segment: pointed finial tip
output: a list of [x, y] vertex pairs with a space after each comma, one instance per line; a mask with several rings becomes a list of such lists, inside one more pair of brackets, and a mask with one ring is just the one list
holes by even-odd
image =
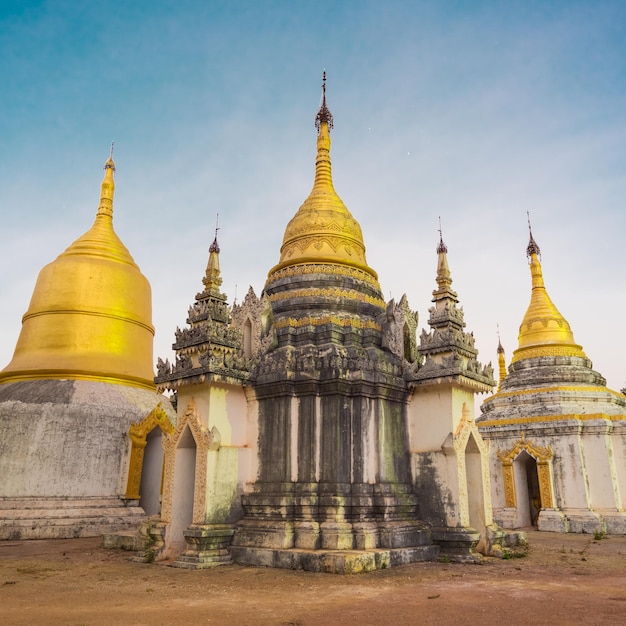
[[221, 251], [220, 250], [217, 238], [219, 229], [219, 213], [217, 213], [216, 216], [216, 223], [214, 240], [209, 249], [209, 252], [215, 252], [219, 253]]
[[532, 257], [532, 254], [540, 255], [540, 249], [533, 237], [532, 232], [530, 217], [529, 211], [527, 211], [527, 215], [529, 231], [529, 237], [530, 237], [526, 252], [528, 257]]
[[110, 169], [114, 172], [116, 168], [113, 159], [114, 141], [112, 141], [111, 144], [110, 153], [109, 157], [104, 166], [104, 170]]
[[326, 71], [324, 68], [322, 78], [322, 100], [320, 108], [316, 116], [315, 121], [315, 126], [319, 133], [319, 131], [322, 123], [327, 123], [329, 129], [333, 129], [333, 117], [327, 106], [326, 101]]
[[440, 236], [440, 240], [438, 245], [437, 248], [437, 252], [438, 254], [443, 253], [447, 253], [447, 247], [444, 242], [442, 236], [441, 220], [440, 215], [438, 219], [439, 221], [439, 226], [438, 231]]

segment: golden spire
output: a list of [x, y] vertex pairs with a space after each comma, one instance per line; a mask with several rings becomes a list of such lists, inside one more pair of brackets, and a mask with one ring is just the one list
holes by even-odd
[[540, 250], [532, 235], [529, 221], [530, 240], [527, 249], [527, 254], [529, 258], [532, 282], [532, 291], [530, 303], [519, 330], [518, 343], [518, 349], [514, 351], [511, 363], [527, 358], [546, 356], [568, 356], [585, 357], [582, 347], [576, 344], [569, 324], [551, 301], [544, 284], [541, 264], [539, 258]]
[[442, 237], [441, 220], [439, 217], [439, 228], [440, 240], [436, 250], [438, 255], [437, 274], [436, 279], [438, 286], [438, 291], [450, 290], [450, 287], [452, 283], [451, 272], [450, 272], [447, 260], [447, 247], [444, 242]]
[[216, 220], [215, 237], [209, 249], [209, 257], [205, 274], [205, 276], [202, 281], [205, 287], [204, 294], [198, 294], [198, 296], [206, 295], [221, 296], [219, 289], [223, 281], [222, 282], [219, 260], [220, 249], [217, 239], [217, 234], [219, 230], [217, 223], [219, 219], [219, 213]]
[[154, 389], [152, 356], [154, 328], [151, 323], [151, 288], [113, 228], [114, 164], [111, 154], [104, 167], [105, 172], [101, 187], [100, 201], [93, 226], [40, 272], [28, 309], [22, 320], [22, 327], [12, 361], [0, 374], [0, 383], [47, 378], [60, 379], [81, 379], [120, 383]]
[[498, 329], [498, 345], [497, 349], [499, 370], [499, 376], [498, 391], [500, 391], [501, 384], [506, 376], [506, 367], [505, 354], [504, 349], [501, 343], [499, 328]]
[[367, 265], [361, 227], [350, 213], [333, 187], [330, 154], [330, 130], [333, 125], [333, 119], [326, 103], [326, 75], [324, 71], [322, 89], [322, 103], [314, 121], [318, 132], [315, 177], [312, 191], [289, 223], [285, 231], [279, 264], [270, 270], [269, 275], [287, 266], [314, 263], [347, 265], [365, 271], [376, 279], [377, 273]]

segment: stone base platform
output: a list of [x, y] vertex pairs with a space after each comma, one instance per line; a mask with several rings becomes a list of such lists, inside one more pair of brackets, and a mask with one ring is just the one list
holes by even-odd
[[234, 532], [234, 526], [226, 524], [216, 524], [212, 525], [194, 525], [183, 531], [187, 548], [177, 557], [171, 566], [187, 569], [202, 569], [231, 564], [230, 546]]
[[137, 527], [146, 517], [143, 509], [138, 506], [136, 501], [126, 501], [117, 497], [45, 497], [13, 497], [0, 499], [0, 540], [49, 539], [63, 539], [85, 537], [93, 537]]
[[288, 569], [298, 569], [307, 571], [340, 574], [352, 574], [370, 572], [376, 570], [423, 561], [435, 560], [439, 554], [439, 547], [434, 545], [425, 545], [412, 547], [389, 549], [353, 550], [329, 550], [277, 549], [241, 546], [231, 546], [231, 553], [233, 561], [240, 564]]
[[614, 510], [567, 509], [560, 510], [554, 509], [542, 509], [538, 518], [538, 530], [552, 532], [589, 533], [626, 534], [626, 512]]

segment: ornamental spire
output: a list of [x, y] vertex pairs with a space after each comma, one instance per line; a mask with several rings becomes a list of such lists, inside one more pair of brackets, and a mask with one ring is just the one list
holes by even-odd
[[103, 168], [105, 173], [101, 186], [101, 198], [97, 212], [97, 216], [113, 217], [113, 206], [114, 190], [115, 186], [114, 181], [115, 164], [112, 156], [113, 154], [114, 142], [111, 143], [110, 155]]
[[437, 274], [436, 279], [438, 287], [438, 292], [449, 291], [452, 280], [447, 260], [447, 247], [442, 238], [441, 218], [439, 216], [439, 229], [438, 229], [440, 237], [439, 243], [436, 250], [438, 255]]
[[319, 133], [321, 126], [322, 123], [327, 123], [329, 129], [333, 129], [333, 117], [330, 111], [327, 106], [326, 101], [326, 72], [324, 69], [322, 79], [322, 102], [315, 119], [315, 126]]
[[333, 123], [332, 116], [326, 104], [326, 74], [324, 71], [322, 89], [322, 103], [314, 121], [318, 131], [316, 146], [315, 172], [313, 188], [288, 225], [284, 234], [279, 263], [269, 271], [268, 281], [275, 272], [289, 266], [317, 263], [349, 266], [366, 272], [377, 280], [377, 274], [367, 265], [361, 228], [334, 189], [330, 156], [331, 142], [329, 130]]
[[499, 324], [497, 328], [498, 342], [497, 353], [498, 357], [499, 373], [498, 392], [500, 389], [503, 381], [506, 375], [506, 369], [505, 352], [503, 347], [501, 341], [499, 330]]
[[209, 258], [203, 281], [205, 288], [204, 293], [197, 296], [203, 295], [216, 297], [219, 296], [221, 300], [222, 295], [219, 290], [222, 282], [219, 260], [220, 247], [218, 243], [217, 236], [219, 229], [219, 214], [216, 215], [216, 226], [214, 239], [209, 249]]
[[529, 230], [529, 243], [527, 247], [527, 255], [530, 259], [534, 253], [540, 257], [540, 249], [538, 245], [535, 241], [532, 234], [532, 230], [530, 220], [529, 212], [527, 211], [528, 224]]

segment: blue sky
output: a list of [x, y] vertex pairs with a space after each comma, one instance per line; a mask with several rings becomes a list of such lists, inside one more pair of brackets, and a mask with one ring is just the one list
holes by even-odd
[[312, 187], [315, 150], [314, 117], [320, 102], [321, 70], [328, 71], [328, 103], [335, 120], [332, 153], [335, 188], [362, 226], [369, 264], [377, 271], [385, 297], [406, 295], [425, 326], [435, 277], [438, 216], [442, 223], [453, 278], [483, 362], [496, 361], [497, 324], [508, 359], [517, 345], [517, 332], [530, 298], [530, 279], [525, 252], [528, 236], [526, 211], [530, 211], [549, 293], [587, 353], [612, 388], [626, 387], [626, 334], [620, 330], [626, 305], [626, 211], [626, 3], [619, 1], [518, 2], [512, 1], [202, 1], [110, 3], [6, 2], [0, 3], [0, 178], [3, 230], [1, 257], [0, 364], [10, 360], [38, 271], [91, 226], [98, 204], [102, 167], [114, 139], [116, 166], [115, 228], [152, 284], [156, 356], [170, 357], [175, 327], [184, 325], [188, 308], [199, 289], [219, 212], [223, 288], [230, 300], [243, 298], [250, 284], [260, 294], [268, 271], [278, 260], [284, 228]]

